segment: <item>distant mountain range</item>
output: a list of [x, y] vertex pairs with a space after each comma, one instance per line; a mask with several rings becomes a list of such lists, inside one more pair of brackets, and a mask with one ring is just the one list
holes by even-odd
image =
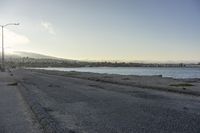
[[[5, 58], [21, 58], [25, 57], [39, 59], [59, 59], [59, 58], [51, 56], [49, 56], [41, 54], [31, 52], [17, 51], [12, 51], [14, 52], [9, 52], [5, 53]], [[0, 52], [0, 56], [1, 58], [1, 54]]]
[[[15, 67], [86, 67], [84, 66], [91, 67], [200, 67], [200, 62], [199, 64], [195, 63], [152, 63], [142, 62], [144, 63], [134, 62], [130, 63], [124, 62], [112, 62], [106, 61], [102, 62], [96, 61], [96, 62], [71, 60], [69, 59], [59, 58], [36, 53], [20, 51], [17, 51], [13, 52], [9, 52], [11, 53], [6, 52], [5, 58], [8, 66]], [[1, 52], [0, 54], [0, 61], [1, 59]]]
[[21, 57], [26, 57], [40, 59], [58, 59], [58, 58], [51, 56], [49, 56], [41, 54], [29, 52], [17, 51], [16, 51], [12, 53]]
[[[84, 62], [73, 60], [68, 59], [53, 57], [54, 56], [49, 56], [41, 54], [30, 52], [19, 51], [16, 51], [12, 52], [6, 52], [5, 57], [5, 61], [7, 66], [12, 67], [77, 67], [84, 66], [83, 63]], [[1, 64], [1, 56], [2, 56], [0, 52], [0, 66]]]
[[[30, 52], [20, 51], [14, 51], [10, 52], [6, 52], [5, 54], [5, 58], [9, 60], [10, 59], [21, 58], [25, 58], [40, 59], [45, 59], [60, 60], [68, 61], [72, 62], [77, 60], [75, 60], [67, 59], [55, 57], [42, 54]], [[2, 55], [0, 51], [0, 59]]]

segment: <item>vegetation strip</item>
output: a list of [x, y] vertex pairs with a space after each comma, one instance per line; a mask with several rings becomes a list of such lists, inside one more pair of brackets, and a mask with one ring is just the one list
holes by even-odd
[[187, 87], [194, 86], [194, 85], [187, 83], [184, 83], [180, 84], [172, 84], [169, 86], [182, 87]]

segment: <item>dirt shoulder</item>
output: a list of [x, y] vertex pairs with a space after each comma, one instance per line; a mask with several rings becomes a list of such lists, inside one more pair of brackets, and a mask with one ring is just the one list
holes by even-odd
[[173, 92], [187, 94], [193, 95], [200, 96], [200, 79], [178, 79], [168, 78], [160, 76], [143, 76], [125, 75], [105, 74], [92, 73], [84, 72], [73, 72], [75, 71], [69, 72], [60, 71], [46, 70], [38, 70], [34, 69], [30, 71], [48, 74], [52, 75], [56, 75], [68, 77], [78, 78], [90, 80], [94, 81], [111, 83], [116, 84], [131, 86], [136, 87], [154, 89], [164, 91], [168, 91]]

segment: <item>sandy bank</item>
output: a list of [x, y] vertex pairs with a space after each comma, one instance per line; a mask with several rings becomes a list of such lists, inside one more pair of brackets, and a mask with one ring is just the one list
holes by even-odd
[[152, 89], [160, 90], [164, 91], [168, 91], [172, 92], [188, 94], [193, 95], [200, 96], [200, 79], [181, 79], [165, 78], [161, 76], [144, 76], [124, 75], [106, 74], [102, 74], [83, 72], [73, 72], [75, 71], [69, 72], [60, 71], [46, 70], [38, 70], [34, 69], [30, 71], [36, 72], [54, 75], [56, 75], [68, 77], [78, 78], [96, 81], [100, 82], [104, 82], [116, 84], [131, 86], [136, 87]]

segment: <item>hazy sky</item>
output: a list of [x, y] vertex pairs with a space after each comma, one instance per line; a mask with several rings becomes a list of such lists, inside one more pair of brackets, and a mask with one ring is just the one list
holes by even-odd
[[178, 60], [200, 61], [200, 4], [199, 0], [0, 0], [0, 25], [11, 22], [19, 22], [21, 26], [9, 26], [5, 32], [6, 40], [5, 39], [6, 50], [28, 51], [60, 57], [83, 60], [119, 60], [128, 61], [137, 60], [160, 61], [174, 61]]

